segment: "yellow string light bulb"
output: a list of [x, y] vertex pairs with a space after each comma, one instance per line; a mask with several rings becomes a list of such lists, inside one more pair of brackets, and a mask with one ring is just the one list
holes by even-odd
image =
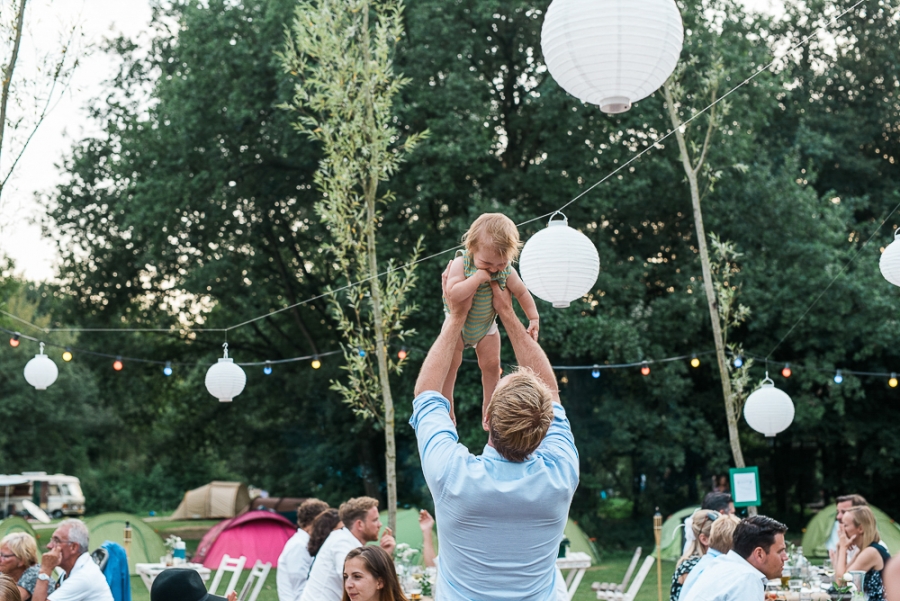
[[695, 355], [691, 358], [690, 363], [690, 364], [693, 368], [697, 368], [700, 366], [700, 362], [699, 358]]
[[73, 359], [73, 355], [72, 352], [68, 349], [67, 349], [63, 352], [62, 357], [62, 358], [65, 362], [69, 362]]
[[892, 373], [888, 383], [891, 388], [896, 388], [898, 385], [898, 380], [895, 373]]
[[321, 361], [317, 358], [316, 358], [312, 360], [311, 364], [312, 368], [318, 370], [321, 366]]

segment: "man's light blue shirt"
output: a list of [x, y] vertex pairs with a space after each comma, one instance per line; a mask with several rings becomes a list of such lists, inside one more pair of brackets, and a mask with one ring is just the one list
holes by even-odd
[[712, 562], [697, 579], [686, 596], [683, 591], [678, 601], [761, 601], [764, 597], [767, 579], [765, 575], [732, 550]]
[[688, 574], [679, 594], [679, 600], [686, 599], [689, 591], [693, 586], [697, 579], [716, 559], [724, 554], [710, 547], [694, 567]]
[[425, 391], [415, 399], [410, 424], [415, 429], [425, 479], [434, 498], [440, 550], [437, 587], [442, 601], [551, 601], [555, 599], [556, 561], [572, 497], [578, 484], [579, 470], [578, 456], [570, 426], [561, 404], [553, 404], [553, 420], [544, 439], [536, 451], [523, 462], [513, 462], [505, 459], [492, 447], [486, 445], [481, 456], [472, 455], [458, 440], [458, 434], [449, 416], [449, 402], [439, 392]]

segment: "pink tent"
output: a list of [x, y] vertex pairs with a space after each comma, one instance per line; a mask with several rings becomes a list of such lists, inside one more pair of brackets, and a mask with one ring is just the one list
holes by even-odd
[[246, 556], [247, 560], [245, 565], [249, 568], [258, 560], [276, 565], [278, 558], [286, 543], [297, 531], [297, 526], [278, 514], [267, 511], [250, 511], [241, 515], [219, 523], [204, 535], [192, 560], [212, 569], [218, 568], [222, 558], [226, 554], [232, 557]]

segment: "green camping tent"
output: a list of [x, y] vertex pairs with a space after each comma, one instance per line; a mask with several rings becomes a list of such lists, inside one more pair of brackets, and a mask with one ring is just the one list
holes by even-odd
[[[828, 557], [826, 544], [831, 534], [836, 518], [836, 505], [832, 504], [824, 508], [815, 515], [806, 526], [802, 541], [804, 554], [809, 557]], [[892, 554], [900, 553], [900, 529], [896, 522], [876, 507], [870, 506], [876, 518], [877, 527], [882, 539]]]
[[107, 540], [123, 545], [126, 521], [130, 523], [132, 530], [132, 540], [129, 552], [129, 570], [132, 575], [136, 574], [135, 563], [155, 563], [166, 554], [166, 547], [160, 536], [138, 516], [125, 513], [104, 513], [85, 520], [90, 533], [90, 549], [93, 550], [99, 547]]
[[[35, 531], [27, 521], [21, 517], [17, 516], [13, 516], [0, 521], [0, 538], [2, 538], [9, 534], [16, 532], [24, 532], [33, 536], [37, 541], [37, 537]], [[40, 549], [40, 544], [37, 545]]]
[[[394, 534], [397, 543], [404, 543], [413, 548], [422, 549], [423, 539], [418, 523], [419, 510], [415, 509], [397, 509], [397, 530]], [[595, 564], [600, 562], [593, 544], [577, 523], [570, 518], [565, 529], [565, 535], [570, 541], [570, 550], [588, 553]], [[388, 521], [387, 511], [381, 511], [380, 516], [382, 523], [386, 525]], [[436, 535], [435, 540], [436, 552], [438, 545]]]
[[686, 518], [699, 508], [699, 506], [690, 506], [672, 514], [663, 524], [661, 536], [661, 555], [663, 560], [677, 561], [683, 553], [684, 539], [682, 524]]

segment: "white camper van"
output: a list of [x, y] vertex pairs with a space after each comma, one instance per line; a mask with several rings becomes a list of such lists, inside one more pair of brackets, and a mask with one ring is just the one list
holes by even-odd
[[61, 474], [49, 475], [45, 472], [23, 472], [21, 476], [29, 482], [11, 487], [9, 501], [12, 510], [16, 513], [24, 513], [25, 509], [22, 500], [30, 500], [54, 518], [59, 518], [65, 516], [83, 516], [85, 500], [78, 477]]

